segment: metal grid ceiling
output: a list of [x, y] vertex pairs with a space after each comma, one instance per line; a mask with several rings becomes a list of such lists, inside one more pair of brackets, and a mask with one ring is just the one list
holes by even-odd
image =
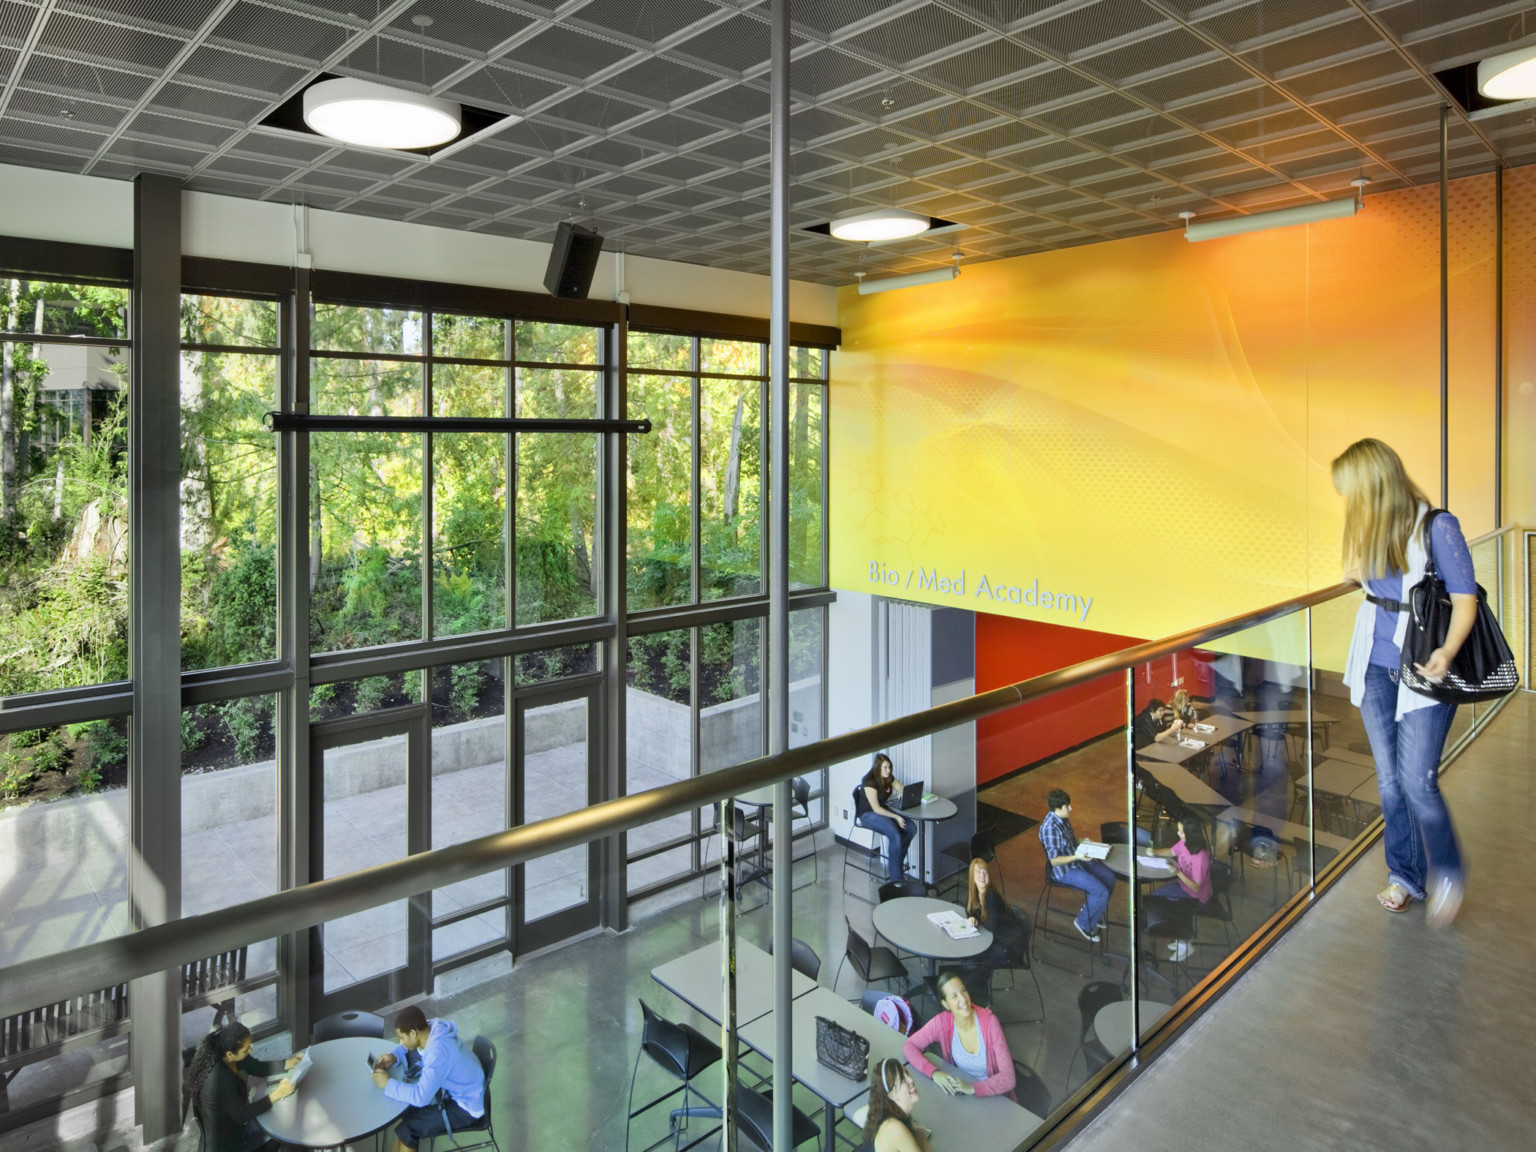
[[[143, 170], [179, 175], [193, 189], [544, 241], [562, 217], [594, 218], [610, 249], [759, 273], [768, 271], [768, 0], [328, 0], [0, 0], [0, 162], [126, 179]], [[1536, 41], [1536, 4], [1470, 0], [1091, 0], [798, 0], [793, 6], [793, 224], [799, 229], [847, 212], [894, 203], [963, 224], [953, 233], [866, 248], [796, 231], [792, 274], [832, 284], [948, 263], [952, 252], [988, 259], [1171, 228], [1185, 209], [1205, 219], [1347, 195], [1351, 178], [1369, 176], [1373, 192], [1437, 179], [1440, 90], [1431, 73]], [[325, 71], [453, 98], [519, 118], [433, 159], [338, 146], [261, 126], [259, 121]], [[1450, 158], [1456, 175], [1536, 161], [1536, 128], [1529, 107], [1511, 106], [1483, 119], [1453, 114]]]

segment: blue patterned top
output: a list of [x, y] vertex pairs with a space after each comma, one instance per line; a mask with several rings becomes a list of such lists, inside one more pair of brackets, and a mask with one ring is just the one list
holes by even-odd
[[[1448, 592], [1454, 594], [1476, 594], [1477, 585], [1471, 556], [1458, 522], [1452, 514], [1442, 513], [1432, 521], [1430, 531], [1430, 553]], [[1396, 669], [1401, 666], [1401, 648], [1394, 641], [1399, 614], [1377, 605], [1374, 618], [1373, 639], [1369, 663]], [[1382, 578], [1367, 580], [1366, 587], [1371, 594], [1384, 599], [1402, 601], [1406, 595], [1403, 573], [1393, 573]]]
[[1069, 821], [1063, 819], [1051, 811], [1040, 824], [1038, 834], [1048, 859], [1048, 869], [1053, 879], [1057, 879], [1065, 871], [1078, 867], [1077, 861], [1062, 865], [1049, 865], [1051, 859], [1074, 855], [1076, 851], [1076, 838]]

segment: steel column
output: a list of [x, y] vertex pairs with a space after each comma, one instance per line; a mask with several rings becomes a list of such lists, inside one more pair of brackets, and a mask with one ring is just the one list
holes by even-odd
[[[129, 394], [129, 649], [134, 711], [129, 724], [128, 794], [131, 837], [127, 866], [131, 927], [141, 929], [166, 924], [181, 915], [180, 720], [180, 409], [181, 186], [176, 178], [142, 174], [135, 178], [131, 370]], [[177, 1131], [181, 1123], [180, 966], [171, 965], [133, 979], [130, 990], [133, 1025], [130, 1064], [134, 1080], [134, 1114], [147, 1144]]]
[[1448, 335], [1448, 165], [1449, 106], [1442, 103], [1440, 110], [1439, 175], [1440, 205], [1440, 247], [1439, 251], [1440, 291], [1440, 367], [1439, 416], [1440, 442], [1440, 507], [1449, 507], [1448, 478], [1448, 384], [1449, 380]]
[[[1503, 169], [1502, 164], [1495, 169], [1495, 365], [1495, 410], [1493, 482], [1494, 496], [1494, 530], [1502, 527], [1504, 387], [1503, 284], [1503, 200], [1504, 190]], [[1499, 604], [1502, 611], [1502, 595]]]
[[[275, 437], [278, 458], [280, 515], [277, 545], [278, 598], [277, 631], [278, 654], [293, 670], [292, 686], [277, 695], [278, 885], [281, 890], [300, 888], [311, 879], [311, 848], [309, 704], [311, 686], [309, 617], [311, 588], [309, 582], [310, 528], [313, 514], [309, 436], [286, 432]], [[310, 270], [295, 268], [292, 294], [286, 302], [280, 409], [307, 414], [309, 404]], [[278, 937], [279, 1016], [295, 1036], [309, 1036], [313, 1022], [310, 1002], [311, 932], [302, 930]]]
[[[790, 193], [790, 0], [773, 0], [771, 19], [771, 93], [770, 144], [771, 190], [770, 424], [771, 430], [769, 576], [769, 747], [770, 756], [789, 749], [789, 416], [789, 215]], [[792, 841], [791, 782], [784, 780], [775, 785], [772, 824], [773, 844], [772, 875], [775, 1011], [775, 1058], [773, 1062], [773, 1152], [790, 1152], [793, 1146], [792, 987]]]

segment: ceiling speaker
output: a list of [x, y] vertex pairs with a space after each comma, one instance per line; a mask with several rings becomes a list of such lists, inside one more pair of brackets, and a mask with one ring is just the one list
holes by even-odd
[[593, 230], [569, 221], [559, 223], [543, 282], [547, 290], [556, 297], [581, 299], [587, 297], [603, 243], [603, 238]]

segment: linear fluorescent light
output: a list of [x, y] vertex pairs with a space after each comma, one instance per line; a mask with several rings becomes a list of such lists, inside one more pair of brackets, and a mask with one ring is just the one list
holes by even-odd
[[1494, 56], [1480, 62], [1477, 67], [1477, 90], [1488, 99], [1510, 100], [1536, 97], [1536, 45]]
[[305, 123], [317, 133], [346, 143], [365, 146], [402, 149], [431, 147], [454, 139], [462, 129], [462, 110], [458, 103], [352, 78], [338, 78], [315, 84], [303, 93], [303, 115]]
[[887, 241], [911, 237], [929, 230], [931, 225], [929, 216], [897, 208], [882, 208], [832, 219], [829, 231], [833, 237], [846, 241], [869, 242]]
[[1195, 242], [1272, 229], [1354, 216], [1359, 209], [1360, 201], [1356, 196], [1345, 199], [1324, 201], [1300, 206], [1206, 222], [1187, 222], [1185, 236], [1188, 241]]
[[959, 276], [959, 267], [948, 267], [875, 280], [860, 280], [857, 291], [862, 295], [949, 281]]

